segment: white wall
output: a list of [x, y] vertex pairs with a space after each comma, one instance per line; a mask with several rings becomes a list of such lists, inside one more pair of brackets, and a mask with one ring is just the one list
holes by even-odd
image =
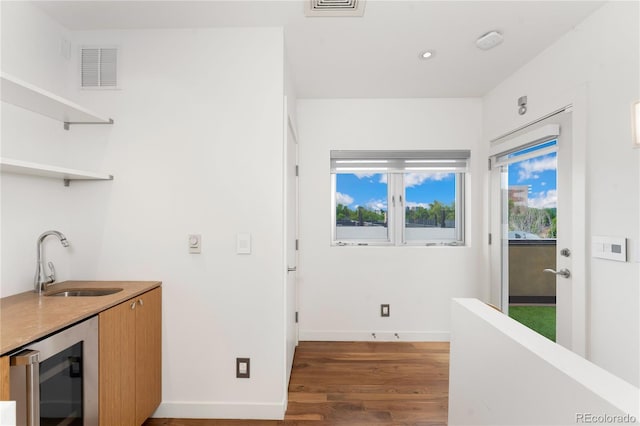
[[[300, 295], [300, 340], [369, 340], [375, 331], [379, 339], [395, 339], [392, 333], [399, 333], [401, 340], [447, 340], [450, 327], [450, 297], [484, 297], [487, 292], [486, 268], [482, 260], [482, 244], [484, 200], [481, 189], [486, 167], [486, 154], [481, 148], [481, 101], [477, 99], [401, 99], [317, 100], [299, 99], [298, 104], [298, 122], [300, 153], [300, 236], [301, 242], [299, 277]], [[330, 150], [377, 149], [471, 149], [471, 162], [466, 199], [467, 247], [331, 247], [331, 190], [329, 168]], [[379, 311], [382, 303], [390, 304], [391, 317], [381, 319]]]
[[16, 1], [3, 1], [0, 5], [0, 11], [2, 27], [2, 71], [11, 74], [31, 83], [64, 96], [67, 90], [68, 78], [72, 63], [62, 55], [63, 41], [70, 42], [71, 38], [71, 32], [50, 18], [38, 8], [26, 2]]
[[[70, 188], [65, 188], [60, 180], [32, 178], [7, 174], [1, 174], [1, 197], [0, 201], [1, 221], [0, 296], [6, 296], [30, 290], [33, 285], [36, 262], [36, 238], [45, 230], [56, 229], [68, 235], [72, 247], [65, 249], [54, 239], [47, 239], [45, 247], [48, 260], [54, 261], [59, 279], [70, 278], [70, 256], [76, 249], [73, 237], [69, 232], [72, 221], [70, 216], [71, 208]], [[1, 15], [1, 67], [3, 71], [63, 96], [67, 96], [67, 82], [72, 63], [59, 54], [62, 40], [70, 40], [70, 33], [27, 2], [2, 2], [0, 6]], [[85, 165], [82, 160], [94, 146], [87, 144], [82, 131], [65, 132], [61, 123], [2, 102], [1, 109], [1, 153], [3, 157], [82, 169]], [[101, 139], [105, 129], [97, 132], [95, 139]], [[74, 207], [81, 210], [82, 204]]]
[[[43, 86], [115, 119], [114, 126], [73, 126], [69, 132], [62, 131], [62, 124], [3, 104], [3, 155], [20, 159], [109, 172], [116, 176], [113, 182], [73, 182], [68, 189], [59, 181], [2, 174], [2, 290], [4, 295], [30, 290], [34, 272], [36, 236], [45, 229], [56, 228], [66, 233], [73, 249], [54, 251], [55, 241], [46, 250], [62, 271], [61, 278], [111, 280], [163, 280], [163, 402], [156, 415], [178, 417], [282, 418], [285, 407], [284, 337], [283, 180], [284, 65], [282, 29], [165, 30], [59, 33], [73, 37], [71, 65], [39, 54], [60, 36], [55, 26], [33, 6], [14, 11], [3, 4], [3, 60], [18, 77]], [[121, 91], [77, 90], [77, 48], [82, 44], [115, 44], [121, 46]], [[15, 42], [19, 27], [4, 24], [18, 19], [33, 43], [21, 55], [5, 56], [5, 43]], [[236, 255], [236, 233], [252, 233], [252, 255]], [[251, 357], [251, 379], [235, 379], [235, 357]], [[188, 233], [202, 233], [202, 255], [187, 254]], [[56, 81], [73, 82], [66, 94], [61, 87], [46, 87], [48, 72], [57, 72]], [[41, 74], [20, 75], [32, 65]]]
[[[452, 302], [452, 326], [449, 389], [449, 425], [484, 425], [488, 426], [507, 425], [565, 425], [585, 423], [636, 423], [640, 417], [640, 390], [612, 374], [480, 302], [472, 299], [457, 299]], [[585, 421], [588, 414], [595, 416], [628, 416], [626, 421]]]
[[[631, 102], [640, 98], [640, 45], [639, 4], [635, 2], [609, 2], [573, 30], [489, 93], [484, 99], [484, 128], [486, 144], [489, 140], [570, 102], [576, 87], [587, 84], [586, 170], [587, 192], [587, 275], [591, 278], [585, 283], [587, 291], [587, 356], [596, 363], [637, 386], [640, 382], [640, 264], [640, 227], [638, 221], [640, 213], [640, 190], [638, 175], [640, 167], [640, 151], [631, 149]], [[590, 258], [590, 242], [593, 235], [629, 237], [628, 254], [630, 262], [622, 263]], [[523, 94], [528, 96], [529, 112], [524, 116], [517, 116], [516, 99]]]
[[[94, 217], [104, 216], [94, 235], [83, 234], [90, 249], [77, 274], [88, 273], [99, 279], [161, 279], [164, 287], [163, 402], [157, 416], [184, 417], [246, 417], [275, 418], [283, 416], [286, 387], [283, 366], [284, 350], [283, 229], [282, 216], [283, 194], [283, 34], [281, 28], [200, 30], [134, 31], [75, 34], [78, 44], [114, 44], [122, 46], [122, 91], [82, 93], [87, 102], [104, 105], [116, 120], [104, 161], [116, 177], [111, 188], [93, 201]], [[236, 233], [251, 232], [252, 255], [236, 255]], [[251, 379], [235, 378], [235, 357], [251, 357]], [[187, 254], [187, 234], [202, 233], [202, 255]]]

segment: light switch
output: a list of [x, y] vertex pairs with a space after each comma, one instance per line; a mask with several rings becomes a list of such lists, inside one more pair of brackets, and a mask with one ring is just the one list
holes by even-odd
[[237, 233], [237, 254], [251, 254], [251, 233]]
[[189, 253], [194, 254], [200, 254], [201, 252], [201, 235], [199, 234], [190, 234], [188, 237], [188, 243]]

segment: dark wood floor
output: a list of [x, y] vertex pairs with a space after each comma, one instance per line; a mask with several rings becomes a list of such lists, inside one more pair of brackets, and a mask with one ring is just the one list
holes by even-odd
[[415, 343], [395, 342], [301, 342], [296, 351], [289, 389], [289, 402], [285, 421], [212, 420], [176, 419], [149, 419], [144, 426], [193, 426], [242, 425], [252, 426], [293, 425], [424, 425], [439, 426], [447, 424], [448, 392], [449, 343], [443, 342]]

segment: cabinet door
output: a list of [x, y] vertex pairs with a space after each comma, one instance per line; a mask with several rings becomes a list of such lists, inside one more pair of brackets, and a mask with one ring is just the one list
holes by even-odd
[[6, 401], [10, 400], [9, 377], [9, 371], [10, 367], [9, 360], [9, 355], [4, 357], [0, 357], [0, 401]]
[[99, 314], [99, 409], [100, 425], [105, 426], [119, 425], [124, 426], [131, 426], [135, 425], [136, 359], [135, 353], [136, 347], [136, 305], [134, 300], [130, 300], [105, 311]]
[[161, 375], [162, 371], [161, 354], [161, 288], [157, 288], [136, 298], [138, 305], [135, 310], [136, 316], [136, 377], [136, 425], [141, 425], [147, 418], [151, 416], [161, 402]]

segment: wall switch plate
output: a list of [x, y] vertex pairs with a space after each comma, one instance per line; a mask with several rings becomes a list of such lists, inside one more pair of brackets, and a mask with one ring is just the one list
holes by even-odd
[[201, 252], [201, 245], [202, 239], [200, 234], [190, 234], [188, 237], [188, 241], [189, 253], [194, 254], [200, 254]]
[[237, 254], [251, 254], [251, 233], [237, 233]]
[[250, 378], [250, 358], [236, 358], [236, 378]]
[[627, 250], [627, 238], [592, 236], [592, 257], [624, 262], [626, 262], [627, 258], [626, 254]]
[[388, 304], [381, 304], [381, 310], [380, 308], [381, 317], [390, 317], [390, 305]]

